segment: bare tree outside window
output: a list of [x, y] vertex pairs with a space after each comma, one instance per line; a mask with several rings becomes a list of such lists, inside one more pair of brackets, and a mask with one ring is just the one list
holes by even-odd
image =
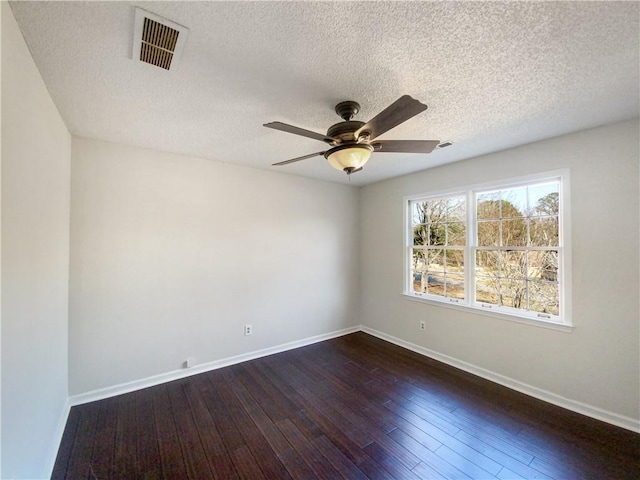
[[408, 294], [457, 303], [475, 308], [490, 309], [529, 318], [558, 320], [561, 313], [561, 277], [562, 254], [560, 189], [562, 178], [558, 176], [541, 181], [489, 190], [468, 190], [464, 193], [414, 199], [409, 200], [410, 218], [407, 267], [409, 271]]
[[464, 196], [454, 196], [446, 198], [429, 200], [412, 203], [413, 252], [411, 269], [412, 273], [412, 288], [414, 292], [459, 299], [465, 299], [464, 278], [464, 246], [466, 242], [466, 200]]
[[559, 310], [558, 279], [558, 243], [559, 235], [558, 212], [558, 185], [553, 185], [526, 187], [480, 194], [476, 196], [477, 225], [476, 276], [475, 294], [478, 302], [549, 314], [558, 315]]

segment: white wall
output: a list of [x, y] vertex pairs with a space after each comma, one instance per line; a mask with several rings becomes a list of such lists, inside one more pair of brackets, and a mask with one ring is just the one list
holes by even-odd
[[2, 2], [2, 188], [2, 266], [1, 270], [2, 320], [1, 330], [2, 354], [2, 432], [2, 478], [48, 478], [59, 439], [59, 423], [66, 413], [68, 375], [67, 358], [68, 271], [69, 247], [70, 136], [50, 98], [16, 23], [7, 2]]
[[[386, 181], [363, 188], [361, 199], [362, 244], [361, 267], [362, 323], [385, 333], [540, 389], [632, 419], [640, 419], [640, 328], [638, 299], [639, 285], [639, 125], [637, 120], [572, 134]], [[409, 301], [401, 295], [403, 282], [403, 196], [569, 167], [571, 180], [574, 332], [566, 333], [517, 323], [482, 315]], [[427, 321], [427, 332], [418, 332], [418, 321]]]
[[[197, 363], [209, 362], [352, 326], [358, 324], [358, 192], [355, 188], [178, 155], [73, 137], [72, 144], [72, 189], [70, 288], [70, 393], [78, 394], [179, 369], [186, 358], [195, 357]], [[244, 324], [253, 324], [253, 336], [243, 337]]]

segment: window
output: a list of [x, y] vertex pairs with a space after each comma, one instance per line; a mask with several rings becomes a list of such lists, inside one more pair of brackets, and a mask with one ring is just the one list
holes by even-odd
[[563, 224], [568, 225], [566, 199], [568, 184], [568, 172], [471, 187], [459, 191], [406, 198], [407, 213], [406, 276], [405, 294], [413, 297], [508, 315], [530, 320], [570, 325], [568, 293], [568, 233]]

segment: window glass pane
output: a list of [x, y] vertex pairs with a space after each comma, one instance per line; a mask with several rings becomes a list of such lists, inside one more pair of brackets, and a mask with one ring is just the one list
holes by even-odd
[[557, 246], [559, 238], [558, 229], [559, 231], [558, 217], [539, 217], [530, 219], [530, 240], [532, 246]]
[[446, 243], [446, 224], [442, 223], [433, 223], [429, 225], [429, 245], [444, 246]]
[[499, 280], [495, 278], [481, 276], [477, 276], [475, 287], [476, 301], [482, 303], [498, 305], [499, 299], [499, 293], [498, 288], [499, 284]]
[[444, 289], [445, 281], [443, 273], [439, 273], [429, 272], [427, 280], [427, 293], [434, 295], [444, 296]]
[[412, 291], [419, 293], [425, 293], [427, 289], [426, 288], [426, 274], [422, 271], [412, 271], [411, 276], [412, 274]]
[[501, 191], [501, 208], [502, 206], [501, 218], [508, 218], [521, 217], [525, 215], [527, 208], [527, 191], [526, 187], [521, 187]]
[[444, 272], [445, 268], [444, 250], [438, 249], [430, 249], [428, 252], [428, 270], [433, 271]]
[[446, 273], [458, 273], [464, 271], [464, 252], [461, 250], [448, 249], [445, 251], [446, 255]]
[[528, 277], [534, 280], [542, 280], [555, 282], [558, 278], [558, 251], [530, 251], [528, 254], [529, 263], [528, 270]]
[[476, 198], [477, 214], [478, 219], [500, 219], [500, 192], [488, 192], [486, 193], [478, 194]]
[[427, 203], [427, 218], [428, 222], [438, 223], [439, 222], [446, 222], [446, 214], [448, 203], [446, 199], [440, 199], [438, 200], [429, 200]]
[[447, 245], [466, 245], [466, 227], [464, 223], [460, 223], [456, 222], [447, 224]]
[[476, 251], [476, 272], [478, 275], [491, 276], [497, 276], [499, 273], [499, 266], [500, 256], [498, 251]]
[[427, 219], [427, 202], [412, 202], [412, 223], [413, 225], [422, 223], [426, 223]]
[[527, 284], [526, 280], [508, 279], [502, 278], [500, 281], [500, 291], [501, 305], [521, 309], [526, 309], [527, 303]]
[[446, 293], [447, 297], [449, 297], [461, 299], [465, 299], [464, 290], [464, 275], [459, 273], [454, 273], [452, 274], [447, 274], [446, 279]]
[[523, 251], [502, 251], [500, 257], [501, 265], [500, 276], [505, 277], [519, 279], [524, 279], [527, 275], [527, 252]]
[[422, 271], [426, 269], [426, 251], [422, 250], [418, 250], [414, 249], [412, 253], [412, 260], [411, 269], [417, 271]]
[[502, 222], [502, 246], [527, 246], [527, 221], [524, 219], [504, 220]]
[[464, 222], [466, 219], [465, 196], [459, 196], [457, 197], [452, 197], [448, 199], [447, 220], [449, 222]]
[[423, 224], [417, 224], [419, 225], [414, 225], [413, 230], [413, 245], [427, 245], [428, 241], [428, 226]]
[[478, 244], [480, 246], [498, 246], [500, 243], [500, 221], [484, 221], [477, 224]]
[[539, 282], [529, 281], [529, 308], [531, 311], [555, 315], [559, 315], [559, 303], [558, 286], [554, 283]]
[[549, 184], [539, 185], [533, 186], [528, 188], [529, 197], [530, 215], [559, 215], [559, 202], [558, 183], [551, 183]]

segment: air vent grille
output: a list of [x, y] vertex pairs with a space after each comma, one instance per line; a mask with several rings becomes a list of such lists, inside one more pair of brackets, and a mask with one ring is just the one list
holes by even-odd
[[188, 29], [144, 10], [136, 8], [135, 15], [133, 58], [152, 65], [168, 70], [174, 67], [183, 49]]
[[143, 26], [142, 39], [142, 43], [140, 55], [140, 60], [147, 63], [169, 70], [172, 62], [173, 56], [180, 32], [174, 29], [145, 17]]

